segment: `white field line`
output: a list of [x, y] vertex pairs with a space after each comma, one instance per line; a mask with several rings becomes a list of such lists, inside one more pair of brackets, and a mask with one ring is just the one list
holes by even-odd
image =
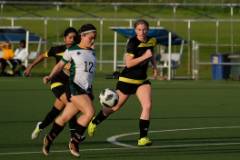
[[[216, 126], [214, 127], [206, 127], [190, 128], [174, 129], [163, 130], [155, 131], [149, 131], [149, 133], [157, 133], [174, 132], [186, 131], [201, 130], [206, 130], [223, 129], [233, 129], [240, 128], [240, 126]], [[120, 146], [130, 148], [135, 148], [136, 146], [123, 143], [118, 141], [117, 139], [128, 136], [133, 135], [139, 134], [139, 132], [132, 132], [130, 133], [125, 133], [117, 135], [112, 136], [108, 138], [107, 137], [107, 141], [118, 146]]]
[[[134, 132], [130, 133], [126, 133], [113, 136], [108, 138], [107, 141], [111, 143], [122, 147], [101, 148], [100, 148], [80, 149], [80, 152], [98, 151], [115, 150], [120, 150], [139, 149], [152, 149], [150, 148], [159, 149], [176, 148], [193, 147], [214, 146], [221, 146], [236, 145], [240, 145], [240, 141], [239, 143], [228, 142], [218, 143], [212, 143], [188, 144], [184, 144], [164, 145], [154, 146], [142, 147], [138, 147], [119, 142], [116, 140], [119, 138], [127, 136], [139, 134], [138, 132]], [[219, 129], [227, 129], [240, 128], [240, 126], [221, 126], [217, 127], [207, 127], [195, 128], [175, 129], [164, 130], [154, 131], [150, 131], [150, 133], [157, 133], [172, 132], [185, 131], [200, 130]], [[31, 152], [0, 152], [0, 156], [23, 155], [40, 154], [42, 154], [42, 152], [40, 151], [33, 151]], [[69, 152], [69, 150], [54, 150], [50, 152], [53, 153], [62, 153]]]

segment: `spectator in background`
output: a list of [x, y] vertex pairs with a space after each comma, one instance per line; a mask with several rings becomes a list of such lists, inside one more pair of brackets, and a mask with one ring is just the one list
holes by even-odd
[[21, 40], [19, 43], [19, 47], [15, 50], [13, 59], [10, 60], [10, 61], [12, 65], [12, 69], [14, 74], [19, 74], [19, 71], [22, 70], [20, 69], [24, 67], [24, 62], [26, 61], [28, 54], [26, 47], [26, 42], [25, 40]]
[[0, 58], [1, 72], [0, 74], [3, 75], [7, 75], [5, 71], [5, 69], [8, 63], [9, 64], [11, 65], [12, 64], [8, 61], [13, 58], [14, 54], [13, 49], [12, 51], [12, 46], [10, 42], [5, 42], [0, 44], [0, 48], [2, 51], [2, 57]]

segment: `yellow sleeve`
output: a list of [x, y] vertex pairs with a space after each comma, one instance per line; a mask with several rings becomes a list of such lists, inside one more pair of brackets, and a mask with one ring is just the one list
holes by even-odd
[[125, 53], [128, 55], [134, 57], [134, 54], [132, 53]]
[[45, 51], [43, 54], [43, 56], [47, 58], [48, 56], [48, 51]]

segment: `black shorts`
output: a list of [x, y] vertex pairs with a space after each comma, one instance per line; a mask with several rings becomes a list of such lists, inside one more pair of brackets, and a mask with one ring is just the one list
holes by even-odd
[[61, 72], [52, 78], [51, 83], [51, 89], [56, 98], [60, 98], [62, 94], [67, 92], [68, 90], [69, 92], [69, 76], [67, 75], [62, 71]]
[[144, 81], [143, 83], [139, 84], [133, 84], [120, 81], [117, 82], [117, 84], [116, 89], [119, 90], [125, 94], [129, 95], [134, 94], [135, 94], [139, 86], [146, 84], [150, 84], [151, 86], [151, 82], [148, 80]]
[[92, 90], [92, 88], [88, 88], [88, 90], [85, 90], [83, 89], [75, 83], [74, 82], [70, 82], [69, 89], [70, 87], [70, 96], [68, 93], [67, 97], [70, 102], [71, 95], [72, 96], [85, 94], [89, 96], [92, 101], [94, 98]]

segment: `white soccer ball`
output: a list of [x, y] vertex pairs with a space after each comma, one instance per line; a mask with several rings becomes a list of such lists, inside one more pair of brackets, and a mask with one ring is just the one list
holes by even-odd
[[118, 102], [119, 97], [118, 96], [118, 95], [114, 90], [108, 88], [104, 89], [100, 94], [99, 97], [101, 105], [107, 107], [111, 107], [115, 106]]

